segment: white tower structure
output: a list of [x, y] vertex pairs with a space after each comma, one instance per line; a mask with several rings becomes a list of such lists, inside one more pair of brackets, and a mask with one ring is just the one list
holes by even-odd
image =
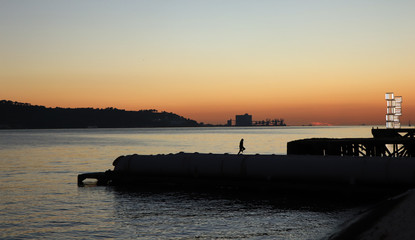
[[402, 96], [394, 96], [394, 92], [389, 92], [385, 94], [385, 98], [387, 102], [386, 124], [386, 128], [399, 128], [401, 127], [400, 120], [401, 119], [399, 119], [402, 114]]
[[402, 114], [402, 96], [395, 96], [395, 115], [394, 128], [401, 128], [400, 119], [399, 119]]

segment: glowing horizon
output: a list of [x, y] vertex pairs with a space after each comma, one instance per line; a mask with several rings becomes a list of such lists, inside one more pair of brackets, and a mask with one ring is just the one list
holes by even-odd
[[274, 1], [255, 2], [247, 1], [208, 1], [204, 2], [182, 1], [105, 1], [97, 2], [74, 1], [70, 3], [50, 1], [6, 1], [0, 10], [0, 27], [2, 34], [0, 41], [0, 98], [50, 107], [91, 107], [98, 108], [113, 107], [129, 110], [153, 109], [176, 113], [203, 123], [222, 124], [237, 114], [250, 113], [255, 120], [282, 118], [290, 125], [306, 125], [314, 122], [335, 125], [384, 124], [386, 109], [384, 94], [389, 91], [404, 96], [402, 126], [415, 118], [415, 96], [411, 93], [415, 86], [415, 43], [415, 15], [415, 3], [407, 1], [382, 2]]

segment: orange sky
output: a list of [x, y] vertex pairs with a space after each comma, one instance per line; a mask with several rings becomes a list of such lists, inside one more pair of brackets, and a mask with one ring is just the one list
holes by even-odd
[[5, 1], [0, 11], [0, 29], [2, 33], [0, 40], [0, 98], [50, 107], [113, 107], [130, 110], [149, 109], [172, 112], [206, 123], [223, 124], [237, 114], [252, 113], [254, 121], [269, 118], [284, 118], [289, 125], [300, 125], [315, 122], [344, 125], [353, 124], [384, 124], [386, 109], [384, 94], [391, 91], [404, 97], [402, 123], [406, 124], [412, 119], [415, 123], [415, 98], [412, 93], [415, 88], [415, 3], [407, 1], [354, 2], [300, 1], [281, 2], [217, 1], [198, 2], [173, 0], [168, 2], [148, 1], [96, 2], [74, 1], [70, 4], [46, 1]]

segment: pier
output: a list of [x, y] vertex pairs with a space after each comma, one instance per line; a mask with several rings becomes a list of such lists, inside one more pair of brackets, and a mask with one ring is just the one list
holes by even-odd
[[252, 155], [188, 153], [145, 155], [133, 155], [121, 156], [114, 160], [114, 170], [110, 170], [100, 173], [88, 173], [78, 175], [78, 185], [83, 186], [84, 180], [90, 178], [97, 179], [97, 185], [139, 185], [145, 188], [156, 189], [162, 187], [203, 189], [207, 187], [245, 190], [250, 189], [262, 189], [266, 188], [272, 192], [277, 189], [286, 188], [298, 189], [298, 186], [317, 189], [323, 186], [329, 191], [335, 189], [347, 189], [359, 187], [368, 187], [400, 189], [408, 189], [415, 186], [415, 140], [414, 135], [415, 129], [372, 129], [373, 138], [316, 138], [291, 141], [287, 145], [287, 155], [278, 155], [272, 154], [262, 155], [258, 154]]
[[343, 138], [339, 139], [335, 138], [316, 138], [296, 140], [287, 143], [287, 155], [318, 155], [325, 156], [329, 155], [340, 156], [362, 156], [371, 157], [375, 156], [386, 157], [415, 157], [415, 128], [399, 129], [385, 129], [373, 128], [372, 131], [373, 138]]

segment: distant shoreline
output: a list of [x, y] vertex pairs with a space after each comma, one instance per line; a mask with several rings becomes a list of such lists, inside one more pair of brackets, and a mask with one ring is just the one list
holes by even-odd
[[297, 125], [275, 126], [238, 126], [218, 125], [214, 125], [208, 124], [210, 125], [187, 126], [158, 126], [150, 127], [152, 126], [138, 127], [86, 127], [54, 128], [8, 128], [0, 125], [0, 131], [3, 130], [49, 130], [82, 129], [134, 129], [138, 129], [153, 128], [155, 129], [172, 128], [220, 128], [270, 128], [305, 127], [315, 128], [328, 127], [326, 128], [335, 127], [354, 127], [358, 126], [365, 127], [381, 127], [384, 125], [335, 125], [325, 126], [303, 125]]
[[160, 112], [154, 109], [134, 111], [129, 111], [113, 108], [98, 109], [90, 108], [47, 108], [43, 106], [34, 106], [28, 103], [23, 103], [6, 100], [0, 100], [0, 116], [4, 116], [0, 120], [0, 129], [49, 129], [94, 128], [132, 128], [155, 127], [196, 127], [201, 125], [194, 120], [180, 116], [174, 113]]

